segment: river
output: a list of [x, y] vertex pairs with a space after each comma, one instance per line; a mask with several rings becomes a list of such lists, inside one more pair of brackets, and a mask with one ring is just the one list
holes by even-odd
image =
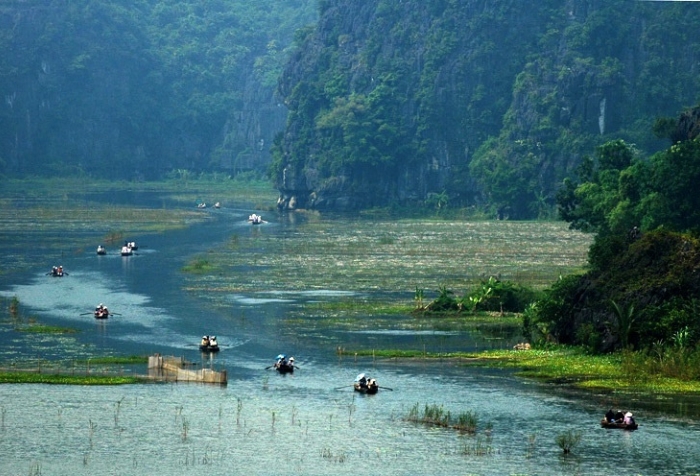
[[[204, 473], [214, 475], [338, 475], [368, 472], [383, 475], [503, 475], [636, 474], [645, 475], [700, 474], [700, 457], [696, 453], [699, 423], [681, 412], [654, 411], [652, 402], [635, 411], [640, 429], [634, 432], [601, 429], [597, 423], [608, 406], [632, 402], [600, 395], [581, 396], [513, 376], [509, 371], [463, 367], [459, 363], [362, 359], [335, 354], [336, 346], [363, 342], [369, 346], [453, 349], [511, 345], [462, 332], [388, 326], [401, 318], [387, 317], [379, 327], [351, 328], [341, 319], [316, 325], [319, 315], [300, 316], [301, 304], [326, 303], [354, 296], [359, 300], [372, 300], [372, 285], [340, 286], [336, 282], [275, 286], [275, 276], [286, 282], [299, 270], [292, 267], [267, 273], [259, 267], [240, 265], [240, 260], [266, 260], [276, 249], [280, 254], [325, 232], [349, 241], [356, 239], [357, 227], [343, 228], [339, 218], [309, 220], [270, 213], [265, 224], [253, 227], [245, 220], [252, 210], [241, 207], [205, 211], [207, 219], [181, 230], [131, 237], [141, 245], [134, 257], [119, 257], [117, 244], [108, 248], [108, 256], [96, 256], [93, 249], [76, 252], [69, 247], [44, 253], [45, 232], [5, 238], [18, 244], [7, 252], [28, 265], [22, 272], [0, 275], [0, 294], [18, 297], [24, 311], [44, 323], [79, 329], [76, 335], [23, 335], [3, 324], [0, 342], [3, 361], [84, 358], [94, 355], [177, 355], [201, 365], [227, 369], [229, 382], [224, 387], [195, 384], [151, 384], [118, 386], [0, 385], [0, 475], [171, 475]], [[472, 411], [479, 420], [475, 435], [408, 422], [406, 417], [413, 406], [439, 405], [454, 415]], [[207, 258], [208, 253], [235, 253], [237, 260], [210, 276], [190, 276], [181, 268], [196, 256]], [[350, 385], [359, 372], [370, 373], [385, 388], [372, 397], [355, 394]], [[279, 352], [295, 356], [300, 369], [288, 376], [266, 369]], [[223, 350], [210, 360], [198, 352], [197, 343], [203, 334], [216, 334]], [[83, 314], [100, 301], [119, 314], [101, 322]], [[580, 433], [581, 440], [566, 456], [554, 439], [567, 432]], [[52, 264], [61, 264], [69, 274], [60, 280], [44, 274]], [[71, 243], [70, 230], [59, 238]], [[327, 266], [338, 268], [338, 260]]]

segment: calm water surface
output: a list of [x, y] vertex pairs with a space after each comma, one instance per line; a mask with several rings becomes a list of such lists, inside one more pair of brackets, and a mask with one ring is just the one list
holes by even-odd
[[[372, 299], [367, 289], [312, 288], [282, 289], [271, 283], [252, 292], [250, 283], [257, 279], [250, 269], [225, 270], [241, 283], [237, 290], [215, 291], [222, 283], [211, 277], [212, 296], [192, 289], [193, 278], [179, 271], [191, 259], [228, 246], [233, 238], [241, 246], [230, 253], [270, 253], [270, 249], [256, 250], [256, 243], [279, 241], [279, 250], [308, 238], [305, 220], [268, 216], [269, 224], [253, 228], [245, 221], [251, 209], [208, 210], [211, 219], [183, 230], [134, 238], [142, 246], [137, 255], [122, 259], [115, 245], [107, 256], [97, 257], [93, 249], [75, 253], [67, 243], [65, 250], [42, 252], [42, 236], [23, 237], [23, 246], [10, 250], [32, 266], [11, 275], [0, 275], [0, 291], [5, 297], [18, 296], [26, 314], [34, 315], [40, 322], [76, 328], [82, 332], [69, 336], [28, 336], [1, 325], [0, 348], [2, 360], [85, 358], [94, 355], [164, 354], [182, 356], [198, 364], [228, 369], [229, 383], [224, 387], [189, 384], [162, 384], [103, 387], [29, 385], [0, 385], [0, 475], [177, 475], [181, 474], [246, 475], [317, 475], [371, 473], [384, 475], [619, 474], [666, 475], [700, 474], [698, 423], [681, 412], [665, 413], [653, 410], [652, 401], [636, 410], [641, 429], [633, 433], [600, 429], [597, 422], [609, 405], [630, 406], [632, 399], [612, 401], [603, 396], [572, 396], [500, 371], [466, 368], [454, 363], [386, 362], [336, 356], [335, 346], [348, 343], [415, 348], [458, 348], [488, 346], [488, 340], [461, 332], [391, 327], [384, 320], [381, 328], [331, 328], [323, 331], [313, 325], [315, 315], [300, 323], [300, 304], [350, 298]], [[454, 415], [471, 410], [478, 416], [479, 428], [474, 436], [410, 423], [404, 419], [414, 405], [439, 404]], [[385, 388], [376, 396], [356, 396], [349, 385], [358, 372], [372, 373]], [[265, 369], [280, 351], [295, 356], [301, 370], [285, 377]], [[217, 334], [223, 350], [211, 362], [199, 354], [196, 346], [202, 334]], [[582, 434], [572, 454], [564, 457], [554, 438], [569, 430]], [[102, 322], [82, 315], [100, 301], [121, 315]], [[61, 280], [44, 275], [52, 264], [62, 264], [70, 274]], [[497, 340], [494, 346], [511, 345]]]

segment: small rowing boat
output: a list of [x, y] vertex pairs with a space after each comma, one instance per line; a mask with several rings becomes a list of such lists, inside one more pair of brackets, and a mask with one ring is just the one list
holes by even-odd
[[363, 373], [357, 376], [353, 384], [354, 390], [361, 393], [368, 394], [377, 394], [379, 387], [376, 379], [369, 378]]
[[95, 319], [106, 319], [108, 318], [110, 313], [107, 307], [101, 304], [95, 308], [93, 315], [94, 314]]
[[273, 368], [280, 373], [284, 374], [289, 373], [293, 373], [295, 367], [294, 362], [294, 357], [290, 357], [288, 361], [285, 355], [279, 354]]
[[623, 422], [614, 422], [607, 421], [605, 418], [601, 420], [601, 425], [603, 428], [612, 429], [634, 430], [638, 429], [638, 425], [636, 422], [628, 424], [626, 424]]
[[217, 340], [216, 336], [203, 336], [199, 348], [201, 352], [212, 353], [219, 352], [220, 349]]

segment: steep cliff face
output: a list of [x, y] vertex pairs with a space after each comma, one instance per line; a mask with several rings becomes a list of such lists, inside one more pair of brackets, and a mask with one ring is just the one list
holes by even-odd
[[642, 2], [580, 0], [527, 2], [380, 0], [365, 1], [329, 0], [323, 3], [321, 20], [284, 71], [279, 88], [290, 111], [288, 125], [277, 147], [276, 176], [281, 208], [353, 209], [393, 203], [423, 202], [435, 194], [445, 194], [456, 205], [489, 204], [494, 213], [515, 218], [535, 217], [550, 207], [559, 183], [595, 145], [619, 136], [635, 143], [645, 153], [661, 146], [649, 133], [655, 117], [675, 114], [698, 99], [698, 45], [693, 32], [700, 24], [700, 13], [686, 5], [652, 5]]
[[0, 8], [0, 99], [0, 174], [58, 174], [81, 173], [110, 178], [157, 178], [174, 169], [233, 173], [254, 169], [265, 171], [270, 162], [270, 147], [276, 134], [283, 129], [287, 112], [275, 94], [276, 82], [296, 29], [316, 19], [316, 0], [290, 0], [251, 5], [247, 0], [178, 1], [130, 0], [47, 0], [40, 2], [4, 2]]

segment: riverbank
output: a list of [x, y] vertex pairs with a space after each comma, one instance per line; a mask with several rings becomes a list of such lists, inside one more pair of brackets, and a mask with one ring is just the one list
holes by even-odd
[[434, 359], [451, 360], [461, 365], [485, 367], [514, 369], [518, 376], [570, 387], [591, 392], [618, 393], [658, 393], [700, 395], [700, 382], [668, 377], [647, 372], [636, 363], [638, 357], [637, 353], [619, 353], [604, 355], [588, 355], [581, 348], [566, 347], [562, 346], [548, 349], [514, 350], [491, 350], [480, 352], [433, 353], [429, 352], [404, 350], [397, 351], [387, 350], [345, 350], [344, 354], [389, 359]]

